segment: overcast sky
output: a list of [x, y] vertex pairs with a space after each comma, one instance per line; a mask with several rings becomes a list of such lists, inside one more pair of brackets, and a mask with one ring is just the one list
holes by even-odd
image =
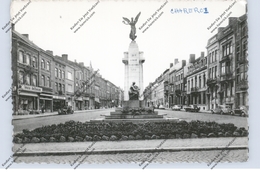
[[[92, 17], [74, 34], [75, 28], [71, 30], [72, 26], [98, 1], [83, 1], [77, 0], [65, 1], [37, 1], [31, 0], [31, 2], [19, 15], [25, 12], [27, 13], [16, 23], [15, 29], [20, 33], [29, 35], [30, 40], [45, 50], [52, 50], [55, 55], [67, 54], [70, 61], [84, 62], [85, 65], [89, 66], [90, 60], [95, 70], [99, 69], [102, 76], [116, 85], [124, 89], [124, 64], [122, 63], [123, 53], [128, 50], [128, 47], [131, 41], [129, 37], [130, 30], [130, 26], [123, 24], [122, 16], [129, 18], [134, 17], [140, 12], [142, 12], [136, 25], [137, 29], [137, 36], [136, 41], [139, 47], [139, 50], [144, 52], [144, 56], [146, 60], [144, 64], [144, 88], [153, 81], [168, 68], [175, 58], [179, 58], [179, 61], [189, 59], [189, 54], [195, 54], [198, 58], [202, 50], [206, 53], [207, 40], [217, 32], [210, 33], [212, 29], [206, 29], [235, 1], [229, 0], [225, 1], [219, 0], [204, 1], [200, 0], [195, 1], [190, 1], [168, 0], [168, 2], [157, 14], [164, 12], [144, 33], [139, 28], [166, 2], [165, 0], [159, 1], [100, 1], [88, 15]], [[238, 17], [245, 14], [245, 1], [241, 0], [234, 4], [230, 10], [232, 12], [230, 17]], [[11, 15], [15, 15], [18, 11], [22, 9], [27, 2], [14, 1], [11, 10]], [[193, 10], [191, 14], [179, 13], [171, 14], [171, 10], [176, 8], [180, 9], [187, 8], [192, 8]], [[194, 12], [195, 7], [200, 8], [207, 8], [208, 14]], [[226, 19], [219, 27], [225, 27], [228, 21]], [[78, 24], [83, 23], [84, 19]]]

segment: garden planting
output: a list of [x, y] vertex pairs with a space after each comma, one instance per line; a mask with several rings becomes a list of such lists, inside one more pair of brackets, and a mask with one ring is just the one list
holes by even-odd
[[130, 122], [120, 123], [98, 123], [84, 122], [86, 123], [71, 121], [69, 121], [64, 123], [45, 126], [40, 127], [30, 131], [25, 128], [22, 132], [15, 135], [13, 141], [15, 143], [30, 143], [53, 142], [71, 142], [94, 141], [110, 141], [133, 140], [167, 139], [176, 139], [199, 138], [226, 137], [244, 137], [248, 135], [248, 131], [244, 128], [239, 128], [234, 125], [230, 123], [226, 124], [219, 124], [215, 122], [194, 121], [188, 122], [184, 121], [174, 122], [156, 122], [134, 123]]

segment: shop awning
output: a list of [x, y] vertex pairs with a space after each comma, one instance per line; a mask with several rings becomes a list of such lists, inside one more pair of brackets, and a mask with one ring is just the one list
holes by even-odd
[[52, 100], [54, 99], [48, 98], [39, 97], [41, 98], [39, 99], [46, 100]]
[[53, 95], [47, 94], [42, 94], [41, 92], [40, 96], [53, 97]]
[[20, 92], [19, 95], [26, 96], [38, 97], [38, 95], [33, 93], [30, 93]]
[[100, 103], [99, 98], [95, 98], [95, 102]]
[[66, 100], [66, 97], [60, 96], [53, 96], [53, 100], [54, 99]]
[[79, 97], [75, 100], [79, 101], [83, 101], [83, 98], [81, 97]]

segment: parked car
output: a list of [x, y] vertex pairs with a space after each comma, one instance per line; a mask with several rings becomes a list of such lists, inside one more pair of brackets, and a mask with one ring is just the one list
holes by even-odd
[[189, 112], [199, 112], [200, 111], [200, 107], [199, 107], [196, 105], [190, 105], [183, 108], [186, 110], [184, 111]]
[[180, 111], [181, 110], [181, 106], [177, 105], [174, 105], [171, 109], [175, 111]]
[[241, 106], [237, 109], [234, 109], [233, 114], [236, 115], [234, 114], [239, 114], [241, 116], [247, 117], [248, 115], [248, 108], [245, 106]]
[[211, 109], [212, 114], [214, 114], [214, 113], [223, 115], [224, 114], [228, 114], [233, 115], [233, 113], [234, 113], [229, 105], [220, 105], [214, 109]]
[[165, 109], [165, 108], [162, 104], [161, 106], [160, 104], [159, 109]]
[[71, 107], [73, 106], [64, 106], [64, 107], [59, 109], [58, 112], [58, 114], [73, 114], [74, 112], [73, 108]]

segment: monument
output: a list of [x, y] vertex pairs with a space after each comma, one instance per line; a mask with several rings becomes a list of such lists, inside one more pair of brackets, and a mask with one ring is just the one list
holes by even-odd
[[140, 52], [137, 44], [135, 40], [137, 38], [136, 33], [136, 29], [135, 25], [137, 22], [141, 12], [139, 12], [135, 19], [131, 18], [131, 20], [123, 17], [124, 20], [123, 23], [131, 26], [131, 30], [129, 36], [132, 41], [131, 41], [127, 52], [124, 52], [124, 56], [122, 60], [125, 66], [124, 85], [124, 100], [121, 108], [116, 108], [115, 112], [111, 112], [110, 115], [104, 115], [106, 119], [92, 120], [92, 122], [112, 122], [110, 121], [117, 122], [137, 122], [154, 121], [177, 120], [174, 118], [163, 118], [167, 114], [158, 115], [158, 111], [154, 111], [154, 107], [145, 107], [144, 101], [143, 88], [143, 64], [145, 60], [143, 56], [143, 52]]

